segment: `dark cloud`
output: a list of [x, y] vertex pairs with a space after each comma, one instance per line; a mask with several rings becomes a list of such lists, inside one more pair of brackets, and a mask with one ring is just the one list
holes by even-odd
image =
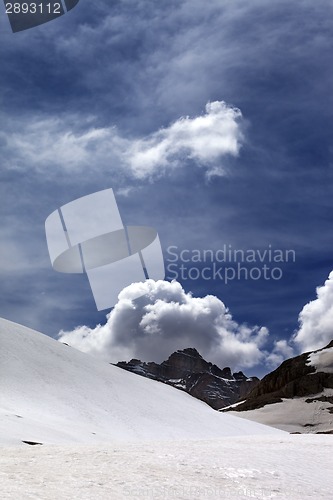
[[[0, 23], [1, 65], [0, 86], [2, 111], [0, 137], [1, 159], [1, 237], [3, 248], [1, 315], [41, 329], [52, 335], [61, 328], [71, 329], [78, 324], [94, 325], [103, 318], [95, 312], [86, 282], [53, 273], [48, 264], [44, 233], [44, 219], [56, 208], [76, 198], [107, 187], [115, 188], [124, 222], [157, 227], [164, 248], [174, 244], [182, 248], [217, 248], [226, 243], [242, 248], [264, 248], [268, 245], [296, 249], [297, 261], [286, 268], [283, 279], [276, 283], [235, 281], [226, 287], [219, 282], [182, 282], [186, 291], [193, 290], [196, 296], [216, 295], [230, 307], [238, 323], [263, 324], [270, 328], [271, 342], [287, 339], [297, 326], [297, 318], [303, 304], [311, 300], [316, 285], [324, 281], [332, 267], [332, 194], [333, 178], [331, 141], [332, 119], [332, 8], [325, 0], [300, 2], [274, 1], [232, 2], [188, 0], [134, 2], [130, 0], [109, 2], [100, 0], [95, 2], [82, 2], [66, 16], [34, 29], [14, 35], [9, 31], [8, 21], [3, 14]], [[237, 158], [218, 158], [213, 166], [225, 173], [223, 178], [206, 179], [205, 171], [186, 158], [183, 168], [153, 182], [128, 177], [119, 162], [119, 141], [127, 145], [153, 137], [184, 116], [192, 118], [204, 115], [206, 102], [223, 101], [242, 110], [244, 142]]]

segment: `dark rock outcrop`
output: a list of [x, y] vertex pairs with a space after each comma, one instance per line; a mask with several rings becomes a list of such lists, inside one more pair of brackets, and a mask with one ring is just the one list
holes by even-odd
[[22, 443], [26, 444], [30, 446], [41, 446], [44, 444], [42, 443], [32, 441], [22, 440]]
[[[326, 388], [333, 388], [333, 373], [317, 371], [315, 367], [308, 364], [308, 358], [310, 353], [308, 352], [296, 357], [286, 360], [275, 370], [263, 378], [248, 394], [245, 402], [229, 410], [238, 411], [244, 411], [256, 409], [266, 405], [281, 402], [283, 398], [303, 397], [320, 393]], [[333, 347], [333, 340], [328, 346], [315, 352], [321, 351]]]
[[152, 362], [145, 363], [137, 359], [133, 359], [128, 362], [119, 362], [116, 366], [146, 377], [171, 385], [176, 388], [180, 389], [205, 402], [215, 409], [220, 409], [234, 403], [247, 395], [252, 388], [256, 386], [259, 381], [256, 377], [248, 378], [241, 372], [232, 373], [229, 367], [221, 369], [216, 365], [204, 360], [197, 350], [193, 348], [187, 348], [187, 349], [176, 351], [165, 361], [160, 364]]

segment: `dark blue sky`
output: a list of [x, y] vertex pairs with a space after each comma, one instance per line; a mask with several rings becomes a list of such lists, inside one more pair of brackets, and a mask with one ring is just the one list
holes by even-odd
[[[228, 306], [236, 322], [268, 326], [271, 344], [275, 339], [289, 339], [297, 325], [298, 314], [306, 303], [315, 298], [315, 287], [323, 284], [333, 266], [332, 196], [333, 180], [332, 148], [333, 110], [333, 28], [332, 24], [333, 6], [327, 1], [265, 1], [142, 0], [96, 1], [81, 0], [77, 7], [65, 16], [36, 28], [12, 35], [1, 4], [0, 41], [1, 71], [0, 75], [1, 223], [1, 296], [0, 315], [55, 336], [60, 329], [69, 330], [79, 324], [94, 325], [105, 320], [105, 312], [97, 313], [86, 277], [54, 273], [49, 263], [44, 231], [44, 220], [54, 209], [78, 197], [109, 187], [114, 188], [124, 221], [129, 224], [153, 226], [158, 230], [164, 251], [171, 245], [189, 249], [221, 248], [225, 244], [241, 249], [274, 248], [296, 250], [296, 262], [284, 264], [282, 280], [236, 280], [226, 285], [218, 281], [183, 281], [183, 288], [197, 296], [214, 294]], [[208, 165], [188, 156], [177, 158], [177, 168], [172, 165], [148, 176], [135, 176], [118, 150], [155, 134], [186, 115], [191, 119], [205, 114], [206, 103], [220, 100], [241, 110], [240, 130], [243, 136], [238, 156], [222, 155]], [[223, 169], [224, 176], [207, 176], [207, 170]]]

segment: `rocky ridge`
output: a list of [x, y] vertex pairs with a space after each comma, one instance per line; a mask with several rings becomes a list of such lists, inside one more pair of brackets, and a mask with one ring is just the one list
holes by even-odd
[[[307, 352], [296, 357], [286, 360], [275, 370], [264, 377], [248, 394], [245, 401], [232, 409], [234, 411], [244, 411], [257, 409], [267, 405], [282, 402], [283, 398], [289, 399], [291, 398], [308, 396], [321, 393], [326, 389], [333, 389], [333, 373], [317, 370], [315, 366], [309, 364], [309, 356], [313, 353]], [[325, 348], [315, 351], [317, 353], [333, 348], [333, 339]]]
[[255, 377], [248, 378], [241, 372], [232, 373], [229, 367], [222, 369], [216, 365], [203, 359], [197, 350], [193, 348], [188, 348], [174, 352], [166, 361], [164, 361], [160, 364], [153, 362], [143, 362], [137, 359], [133, 359], [128, 362], [123, 361], [116, 364], [119, 367], [145, 377], [153, 379], [167, 384], [184, 391], [197, 398], [205, 402], [215, 409], [220, 409], [232, 404], [240, 399], [244, 399], [247, 395], [258, 383], [259, 379]]

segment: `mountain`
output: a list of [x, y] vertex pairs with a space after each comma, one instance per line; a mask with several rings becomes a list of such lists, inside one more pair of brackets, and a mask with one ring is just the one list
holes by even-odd
[[256, 377], [248, 378], [241, 371], [236, 373], [232, 374], [229, 367], [222, 369], [215, 365], [203, 359], [197, 350], [193, 348], [182, 349], [175, 352], [165, 361], [160, 364], [152, 362], [145, 363], [135, 358], [128, 362], [119, 362], [116, 366], [136, 374], [165, 383], [188, 393], [196, 398], [205, 402], [213, 408], [218, 409], [231, 405], [241, 398], [245, 398], [252, 388], [256, 386], [259, 381]]
[[323, 433], [333, 433], [333, 340], [325, 347], [315, 351], [309, 352], [285, 361], [273, 372], [265, 376], [249, 394], [244, 401], [224, 410], [248, 419], [272, 425], [278, 428], [292, 432]]
[[130, 442], [149, 440], [161, 440], [214, 439], [227, 436], [268, 435], [281, 431], [232, 416], [215, 412], [205, 404], [165, 384], [140, 377], [65, 345], [42, 334], [0, 318], [0, 446], [26, 443], [57, 444], [75, 443], [82, 444]]

